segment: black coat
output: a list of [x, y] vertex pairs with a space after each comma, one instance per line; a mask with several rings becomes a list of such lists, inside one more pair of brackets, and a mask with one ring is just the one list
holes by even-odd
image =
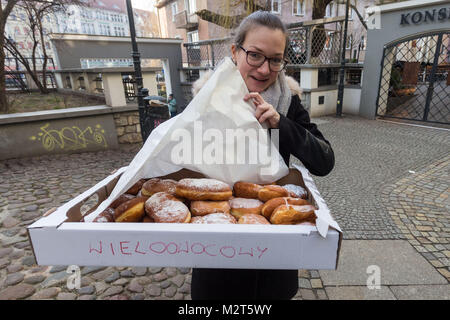
[[[287, 300], [292, 298], [298, 291], [298, 270], [218, 269], [192, 269], [191, 296], [193, 300], [215, 300], [238, 299], [274, 300], [278, 299]], [[323, 136], [315, 124], [311, 123], [308, 112], [303, 107], [297, 94], [292, 99], [286, 116], [280, 115], [279, 130], [279, 152], [288, 166], [291, 154], [299, 159], [312, 174], [322, 176], [328, 174], [334, 166], [334, 154], [329, 142]]]

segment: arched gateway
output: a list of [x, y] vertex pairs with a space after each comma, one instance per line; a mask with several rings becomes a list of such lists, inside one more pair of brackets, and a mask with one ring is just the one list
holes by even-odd
[[448, 1], [409, 1], [400, 3], [382, 6], [376, 10], [378, 29], [372, 29], [368, 31], [368, 44], [364, 70], [364, 75], [360, 109], [360, 115], [370, 118], [379, 117], [398, 118], [426, 122], [450, 124], [450, 5]]

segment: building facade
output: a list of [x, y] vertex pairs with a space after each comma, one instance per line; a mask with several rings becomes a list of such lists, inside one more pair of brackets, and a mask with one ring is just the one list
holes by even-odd
[[[227, 29], [201, 19], [195, 13], [196, 11], [207, 10], [219, 14], [229, 16], [239, 15], [243, 13], [244, 9], [242, 4], [234, 6], [232, 1], [198, 0], [159, 0], [156, 5], [161, 33], [162, 37], [175, 38], [179, 38], [188, 43], [193, 42], [230, 37], [233, 35], [233, 30]], [[312, 16], [313, 0], [271, 0], [269, 3], [271, 12], [279, 16], [285, 24], [297, 23], [312, 20]], [[356, 12], [352, 9], [349, 10], [349, 29], [347, 45], [348, 57], [361, 61], [364, 59], [366, 45], [367, 33]], [[333, 1], [327, 6], [325, 18], [329, 18], [341, 16], [345, 16], [345, 5], [340, 1]], [[356, 7], [361, 16], [364, 17], [366, 8], [374, 5], [380, 1], [374, 0], [357, 0]], [[351, 1], [352, 5], [356, 2]]]
[[[50, 41], [48, 35], [57, 33], [62, 34], [74, 34], [97, 35], [116, 37], [130, 36], [128, 16], [125, 1], [119, 0], [85, 0], [85, 6], [69, 5], [66, 10], [49, 14], [44, 17], [43, 21], [43, 29], [45, 37], [44, 45], [48, 56], [53, 58], [53, 49]], [[20, 6], [16, 6], [9, 16], [5, 28], [5, 36], [14, 41], [22, 56], [27, 57], [31, 57], [34, 43], [30, 31], [30, 22], [25, 11]], [[142, 10], [138, 9], [134, 9], [134, 19], [137, 37], [160, 38], [159, 24], [155, 12]], [[24, 70], [15, 61], [9, 53], [6, 53], [7, 58], [6, 63], [7, 67], [11, 70]], [[40, 43], [36, 49], [35, 55], [38, 59], [38, 69], [40, 60], [44, 55]], [[107, 61], [104, 63], [116, 65], [123, 66], [124, 61]], [[51, 62], [47, 69], [56, 68]]]

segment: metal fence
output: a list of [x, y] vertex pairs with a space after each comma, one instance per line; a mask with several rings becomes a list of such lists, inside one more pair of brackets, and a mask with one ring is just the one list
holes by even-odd
[[191, 43], [184, 43], [183, 45], [185, 49], [186, 62], [188, 67], [206, 67], [213, 68], [225, 57], [230, 55], [230, 47], [232, 42], [232, 38], [225, 38], [221, 39], [215, 39], [202, 41]]
[[[345, 19], [341, 17], [327, 18], [287, 25], [290, 42], [287, 52], [288, 64], [286, 68], [286, 73], [300, 81], [300, 69], [308, 66], [315, 67], [320, 66], [319, 71], [319, 86], [332, 85], [337, 84], [338, 80], [338, 68], [340, 65], [343, 34], [343, 26]], [[186, 82], [181, 83], [186, 102], [192, 100], [191, 83], [198, 79], [201, 69], [213, 69], [225, 56], [231, 56], [231, 45], [234, 39], [229, 38], [207, 40], [183, 44], [183, 55], [184, 59], [183, 63]], [[357, 67], [352, 71], [347, 71], [347, 84], [355, 84], [360, 83], [361, 75], [361, 69]]]

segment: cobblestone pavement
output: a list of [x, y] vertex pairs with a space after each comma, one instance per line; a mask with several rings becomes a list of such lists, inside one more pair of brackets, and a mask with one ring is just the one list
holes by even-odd
[[[449, 216], [449, 198], [450, 142], [448, 131], [407, 126], [346, 116], [341, 119], [326, 117], [315, 119], [320, 129], [333, 145], [336, 155], [336, 167], [328, 177], [314, 177], [318, 187], [344, 232], [344, 239], [405, 239], [445, 277], [449, 280], [450, 227]], [[51, 208], [60, 206], [107, 176], [115, 169], [127, 165], [141, 146], [133, 145], [102, 152], [50, 156], [0, 161], [0, 270], [0, 299], [57, 299], [61, 300], [92, 299], [190, 299], [191, 269], [184, 268], [82, 267], [81, 289], [69, 290], [66, 285], [69, 274], [66, 266], [37, 266], [33, 257], [25, 228]], [[317, 270], [299, 270], [299, 290], [294, 299], [328, 299], [323, 283]]]

